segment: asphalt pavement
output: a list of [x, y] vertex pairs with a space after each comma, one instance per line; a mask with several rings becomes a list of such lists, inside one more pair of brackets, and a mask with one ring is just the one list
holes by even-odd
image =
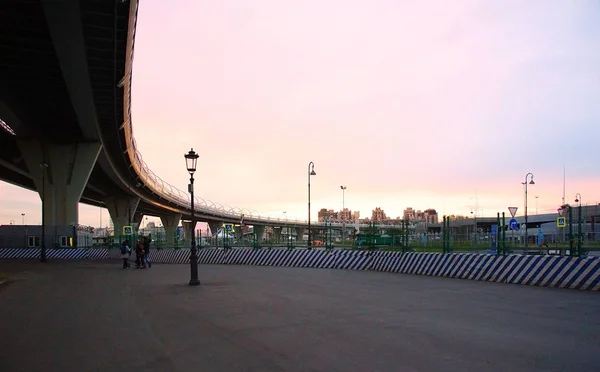
[[11, 276], [12, 284], [0, 286], [0, 371], [128, 371], [452, 371], [591, 371], [600, 369], [600, 293], [376, 272], [297, 268], [200, 265], [201, 287], [188, 287], [189, 265], [157, 265], [145, 270], [122, 270], [117, 262], [70, 262], [0, 261], [0, 271]]

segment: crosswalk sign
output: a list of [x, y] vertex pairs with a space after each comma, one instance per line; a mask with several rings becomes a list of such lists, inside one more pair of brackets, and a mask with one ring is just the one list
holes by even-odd
[[558, 216], [556, 220], [556, 226], [560, 228], [566, 227], [566, 217], [562, 216]]
[[233, 229], [233, 224], [225, 224], [224, 226], [226, 231], [229, 232], [231, 232]]
[[122, 231], [123, 235], [132, 235], [133, 233], [133, 227], [131, 226], [123, 226]]

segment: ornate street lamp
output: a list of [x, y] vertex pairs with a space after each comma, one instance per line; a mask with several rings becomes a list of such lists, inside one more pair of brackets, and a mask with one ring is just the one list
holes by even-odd
[[314, 170], [314, 162], [311, 161], [308, 165], [308, 243], [308, 249], [310, 249], [312, 245], [311, 234], [311, 212], [310, 214], [311, 207], [311, 203], [310, 182], [311, 176], [315, 176], [316, 174]]
[[344, 244], [346, 236], [346, 227], [345, 208], [345, 191], [347, 188], [347, 187], [342, 185], [340, 188], [342, 190], [343, 198], [342, 213], [343, 217], [342, 222], [342, 244]]
[[576, 197], [575, 202], [578, 203], [578, 230], [577, 251], [577, 255], [580, 256], [582, 255], [582, 248], [583, 238], [582, 231], [583, 233], [582, 214], [582, 199], [580, 194], [576, 192]]
[[[535, 183], [533, 179], [534, 175], [530, 172], [526, 174], [525, 178], [525, 182], [521, 183], [526, 186], [525, 187], [525, 201], [524, 206], [525, 216], [525, 248], [529, 247], [528, 246], [528, 205], [527, 188], [529, 184], [533, 185]], [[529, 176], [531, 176], [530, 181], [528, 182], [527, 183]]]
[[[186, 167], [190, 177], [190, 182], [188, 186], [188, 190], [190, 194], [191, 202], [191, 212], [192, 226], [195, 221], [194, 216], [194, 187], [193, 189], [194, 180], [193, 176], [196, 170], [198, 155], [192, 148], [188, 153], [184, 155], [186, 162]], [[190, 276], [189, 286], [196, 286], [200, 284], [198, 276], [198, 268], [195, 232], [195, 227], [193, 225], [191, 233], [191, 243], [190, 266]]]

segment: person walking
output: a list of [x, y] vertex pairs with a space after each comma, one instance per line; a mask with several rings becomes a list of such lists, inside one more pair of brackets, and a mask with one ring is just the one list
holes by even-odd
[[148, 236], [145, 236], [143, 239], [144, 260], [146, 265], [149, 267], [147, 268], [151, 268], [152, 265], [149, 259], [150, 247], [150, 240]]
[[131, 254], [131, 248], [129, 247], [129, 243], [127, 239], [126, 239], [122, 242], [121, 247], [121, 255], [123, 262], [123, 268], [126, 269], [130, 267], [129, 258]]
[[136, 244], [136, 268], [138, 268], [145, 269], [146, 267], [144, 259], [144, 248], [141, 239], [139, 239]]

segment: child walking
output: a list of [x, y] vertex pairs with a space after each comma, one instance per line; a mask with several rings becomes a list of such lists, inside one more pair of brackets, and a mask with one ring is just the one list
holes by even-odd
[[123, 260], [123, 268], [126, 269], [130, 267], [129, 258], [131, 254], [131, 248], [129, 247], [129, 243], [127, 239], [122, 242], [121, 247], [121, 256]]

